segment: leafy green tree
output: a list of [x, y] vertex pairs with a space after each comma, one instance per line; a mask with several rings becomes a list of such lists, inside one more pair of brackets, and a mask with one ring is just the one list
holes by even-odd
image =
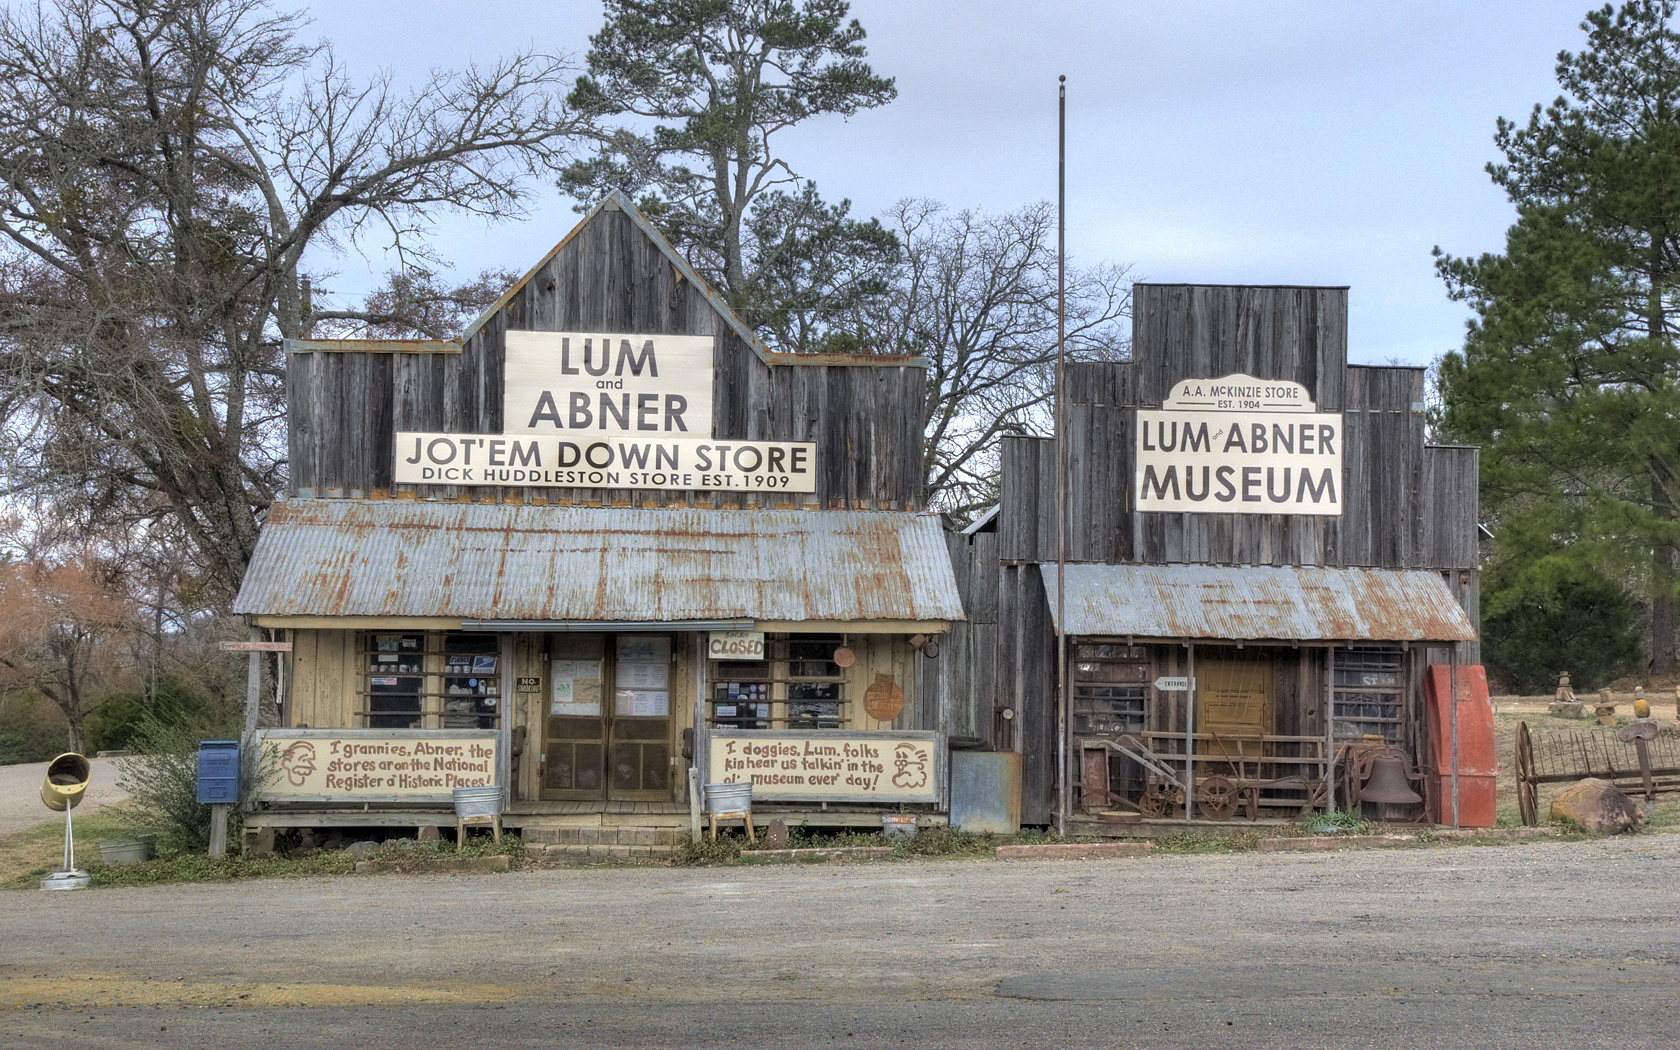
[[1632, 602], [1621, 586], [1600, 577], [1563, 578], [1547, 594], [1536, 588], [1504, 591], [1509, 600], [1505, 607], [1486, 616], [1483, 623], [1485, 638], [1483, 653], [1489, 672], [1520, 694], [1537, 695], [1553, 692], [1560, 672], [1569, 671], [1575, 689], [1586, 692], [1640, 669], [1642, 646]]
[[895, 258], [896, 241], [878, 222], [850, 219], [848, 202], [830, 205], [771, 148], [776, 133], [820, 115], [848, 115], [886, 103], [897, 95], [892, 79], [877, 76], [865, 61], [864, 30], [839, 0], [606, 0], [606, 25], [591, 38], [587, 75], [579, 78], [568, 104], [595, 119], [626, 118], [632, 122], [604, 137], [596, 156], [565, 168], [559, 185], [587, 204], [613, 188], [627, 192], [750, 326], [783, 349], [819, 349], [834, 319], [846, 317], [882, 286], [882, 269]]
[[[1638, 0], [1586, 14], [1587, 49], [1558, 55], [1557, 76], [1564, 94], [1546, 108], [1537, 105], [1524, 126], [1500, 118], [1495, 141], [1505, 160], [1486, 169], [1518, 210], [1503, 253], [1456, 259], [1436, 248], [1437, 266], [1453, 298], [1469, 303], [1475, 312], [1461, 352], [1448, 354], [1441, 365], [1447, 435], [1483, 444], [1483, 494], [1507, 557], [1564, 560], [1576, 575], [1592, 573], [1630, 582], [1648, 596], [1651, 664], [1659, 674], [1674, 670], [1677, 521], [1676, 469], [1680, 464], [1680, 361], [1675, 326], [1680, 317], [1680, 39], [1674, 30], [1672, 0]], [[1546, 599], [1551, 572], [1509, 574], [1512, 602]]]

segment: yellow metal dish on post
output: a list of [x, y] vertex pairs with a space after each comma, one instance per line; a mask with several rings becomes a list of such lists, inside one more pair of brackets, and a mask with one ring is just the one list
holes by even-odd
[[86, 790], [91, 777], [91, 764], [87, 758], [77, 753], [64, 753], [53, 759], [49, 764], [40, 792], [42, 800], [50, 810], [62, 812], [78, 804]]

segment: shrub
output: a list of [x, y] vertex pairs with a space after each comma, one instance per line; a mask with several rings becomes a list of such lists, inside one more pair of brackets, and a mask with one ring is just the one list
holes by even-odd
[[[238, 738], [243, 726], [234, 716], [201, 709], [196, 711], [171, 710], [144, 712], [128, 744], [136, 754], [119, 762], [118, 785], [129, 794], [128, 810], [139, 830], [155, 835], [160, 853], [201, 852], [209, 845], [212, 807], [197, 803], [197, 754], [201, 740]], [[241, 797], [250, 797], [265, 762], [256, 756], [242, 755]], [[230, 843], [239, 841], [237, 808], [230, 816], [228, 835]]]
[[0, 765], [48, 761], [67, 749], [67, 726], [61, 713], [48, 701], [33, 692], [23, 692], [0, 700]]

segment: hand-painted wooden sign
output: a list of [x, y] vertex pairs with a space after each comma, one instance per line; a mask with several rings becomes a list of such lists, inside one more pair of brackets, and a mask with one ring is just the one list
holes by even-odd
[[258, 790], [260, 801], [354, 801], [453, 802], [453, 788], [490, 786], [496, 783], [498, 735], [495, 730], [325, 730], [277, 729], [260, 734], [259, 745], [275, 772]]
[[938, 733], [907, 731], [770, 731], [711, 730], [707, 774], [709, 783], [740, 783], [753, 781], [753, 799], [773, 799], [875, 802], [938, 802], [943, 752]]

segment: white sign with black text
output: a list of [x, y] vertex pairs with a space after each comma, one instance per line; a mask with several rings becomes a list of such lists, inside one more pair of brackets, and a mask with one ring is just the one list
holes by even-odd
[[811, 443], [713, 440], [709, 438], [567, 438], [398, 432], [394, 481], [399, 484], [589, 487], [628, 489], [691, 489], [812, 493], [816, 491], [816, 446]]
[[1262, 380], [1238, 373], [1211, 380], [1189, 379], [1178, 382], [1160, 410], [1136, 410], [1134, 494], [1138, 511], [1326, 515], [1341, 515], [1343, 430], [1341, 413], [1320, 413], [1303, 385], [1288, 381]]
[[708, 633], [707, 655], [710, 660], [764, 661], [764, 631], [738, 631], [713, 631]]
[[713, 336], [611, 333], [509, 331], [506, 335], [503, 431], [508, 434], [568, 435], [576, 442], [606, 436], [706, 437], [712, 434]]

